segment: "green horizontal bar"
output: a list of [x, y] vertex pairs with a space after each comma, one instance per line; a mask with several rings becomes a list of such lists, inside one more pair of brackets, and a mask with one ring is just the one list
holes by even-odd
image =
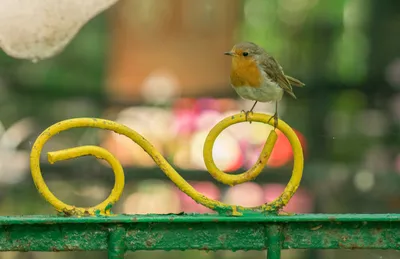
[[[107, 250], [112, 243], [120, 242], [114, 246], [113, 251], [130, 250], [186, 250], [190, 249], [209, 250], [264, 250], [271, 246], [278, 250], [277, 244], [283, 249], [391, 249], [400, 250], [400, 214], [377, 214], [373, 215], [365, 214], [310, 214], [290, 216], [273, 216], [258, 214], [247, 215], [240, 217], [233, 217], [213, 215], [191, 215], [121, 215], [106, 217], [84, 217], [26, 216], [0, 217], [0, 251], [60, 251]], [[283, 242], [277, 242], [278, 238]]]
[[48, 224], [69, 223], [133, 223], [146, 223], [150, 222], [159, 223], [167, 222], [186, 223], [211, 222], [257, 222], [261, 223], [290, 222], [354, 222], [362, 221], [373, 222], [400, 222], [400, 214], [299, 214], [291, 216], [284, 216], [266, 215], [257, 213], [239, 217], [229, 216], [221, 216], [217, 214], [160, 214], [132, 215], [125, 215], [123, 214], [111, 216], [104, 216], [68, 217], [52, 216], [48, 215], [4, 216], [0, 216], [0, 225], [33, 224], [40, 224], [44, 223]]

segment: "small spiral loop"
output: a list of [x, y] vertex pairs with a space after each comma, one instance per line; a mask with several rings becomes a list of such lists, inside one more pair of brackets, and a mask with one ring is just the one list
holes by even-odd
[[[216, 139], [223, 130], [235, 124], [251, 121], [274, 125], [273, 116], [257, 113], [249, 113], [246, 120], [245, 114], [241, 113], [226, 118], [221, 121], [211, 130], [206, 139], [203, 151], [203, 154], [206, 167], [210, 174], [218, 181], [231, 186], [254, 180], [261, 172], [267, 163], [277, 139], [277, 135], [275, 131], [271, 131], [258, 158], [256, 163], [250, 169], [243, 173], [235, 175], [229, 174], [226, 173], [217, 168], [213, 159], [212, 152], [214, 143]], [[277, 127], [288, 139], [293, 150], [294, 160], [292, 175], [286, 187], [281, 195], [276, 199], [270, 203], [255, 207], [250, 208], [251, 210], [272, 211], [276, 211], [284, 207], [289, 201], [296, 191], [301, 181], [304, 164], [303, 150], [300, 142], [297, 136], [290, 126], [283, 121], [279, 119]]]
[[277, 135], [275, 131], [271, 131], [261, 152], [257, 161], [253, 167], [243, 173], [234, 175], [225, 173], [216, 167], [212, 154], [213, 146], [216, 139], [223, 130], [232, 125], [238, 123], [243, 122], [241, 117], [232, 116], [223, 120], [212, 129], [208, 135], [206, 139], [203, 151], [203, 155], [206, 167], [210, 174], [218, 181], [225, 184], [232, 186], [253, 180], [260, 174], [262, 170], [265, 166], [272, 152], [274, 146], [277, 140]]
[[[221, 214], [236, 215], [242, 215], [243, 212], [250, 211], [274, 212], [286, 205], [299, 186], [302, 175], [303, 165], [303, 153], [299, 140], [291, 128], [284, 121], [279, 121], [278, 127], [288, 138], [294, 153], [294, 166], [292, 176], [283, 193], [271, 203], [249, 208], [235, 205], [229, 205], [207, 197], [197, 191], [184, 179], [175, 170], [167, 161], [145, 138], [135, 131], [125, 126], [109, 120], [90, 118], [78, 118], [61, 121], [51, 126], [41, 133], [33, 145], [30, 158], [32, 178], [39, 192], [56, 210], [67, 215], [110, 215], [112, 206], [120, 197], [124, 187], [124, 175], [122, 167], [116, 158], [105, 149], [94, 146], [82, 146], [48, 153], [49, 163], [90, 155], [106, 160], [111, 166], [115, 175], [115, 185], [109, 197], [101, 203], [92, 207], [84, 208], [72, 206], [64, 203], [54, 196], [45, 183], [40, 168], [40, 155], [44, 145], [51, 137], [63, 131], [73, 128], [89, 127], [110, 130], [129, 138], [143, 148], [172, 182], [181, 190], [197, 202]], [[210, 173], [216, 180], [229, 185], [239, 184], [256, 178], [266, 164], [277, 138], [276, 131], [271, 131], [256, 164], [250, 170], [238, 175], [230, 175], [223, 172], [216, 167], [212, 157], [212, 150], [215, 140], [222, 131], [231, 125], [246, 121], [244, 114], [238, 114], [224, 119], [211, 130], [205, 142], [203, 153], [206, 166]], [[268, 121], [271, 117], [267, 115], [254, 113], [248, 116], [248, 120], [272, 124]]]
[[[103, 159], [109, 163], [115, 175], [115, 181], [114, 186], [109, 197], [99, 204], [93, 207], [85, 208], [80, 208], [65, 204], [49, 193], [44, 188], [45, 192], [42, 195], [47, 195], [47, 199], [57, 210], [66, 214], [70, 211], [74, 211], [81, 215], [90, 214], [88, 215], [98, 214], [109, 215], [112, 207], [119, 199], [124, 189], [124, 172], [120, 163], [110, 152], [103, 148], [95, 146], [83, 146], [52, 152], [48, 152], [48, 161], [52, 164], [58, 161], [67, 160], [84, 156], [92, 155], [99, 159]], [[37, 175], [39, 176], [33, 179], [40, 179], [42, 175]]]

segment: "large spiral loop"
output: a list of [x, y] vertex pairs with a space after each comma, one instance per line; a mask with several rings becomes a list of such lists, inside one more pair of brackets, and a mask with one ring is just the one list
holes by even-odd
[[[30, 158], [32, 176], [36, 187], [41, 195], [59, 212], [69, 215], [110, 215], [112, 207], [119, 199], [124, 187], [124, 175], [122, 167], [117, 159], [105, 149], [94, 146], [82, 146], [48, 153], [49, 163], [90, 155], [103, 159], [109, 163], [115, 175], [115, 185], [108, 198], [96, 206], [86, 208], [69, 205], [58, 199], [48, 188], [42, 176], [40, 168], [40, 157], [44, 144], [53, 136], [63, 131], [73, 128], [89, 127], [110, 130], [129, 138], [143, 148], [172, 182], [181, 190], [197, 202], [221, 214], [234, 215], [238, 216], [247, 211], [275, 212], [287, 204], [297, 189], [301, 180], [303, 168], [303, 152], [299, 140], [293, 130], [284, 122], [280, 120], [277, 127], [288, 139], [292, 147], [294, 155], [294, 165], [291, 179], [282, 194], [272, 202], [255, 207], [245, 207], [227, 204], [207, 197], [195, 190], [167, 161], [145, 138], [135, 131], [125, 126], [109, 120], [90, 118], [76, 118], [59, 122], [51, 126], [41, 133], [33, 145]], [[226, 118], [220, 122], [211, 130], [206, 139], [203, 152], [205, 165], [212, 176], [217, 180], [225, 184], [234, 185], [246, 182], [254, 179], [259, 175], [266, 164], [277, 139], [276, 131], [271, 131], [264, 146], [257, 162], [250, 170], [238, 175], [227, 174], [218, 169], [214, 162], [212, 155], [212, 150], [215, 140], [222, 131], [232, 125], [246, 121], [245, 115], [241, 113]], [[269, 123], [270, 115], [255, 113], [249, 115], [247, 121], [253, 121], [272, 125], [273, 119]]]

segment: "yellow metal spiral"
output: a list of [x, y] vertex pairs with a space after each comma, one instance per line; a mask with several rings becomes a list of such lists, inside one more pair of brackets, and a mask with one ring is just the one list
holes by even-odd
[[[125, 126], [109, 120], [90, 118], [76, 118], [59, 122], [51, 126], [41, 133], [33, 145], [30, 158], [32, 176], [36, 187], [41, 195], [59, 212], [69, 215], [110, 215], [112, 207], [119, 199], [124, 187], [124, 174], [122, 166], [116, 158], [105, 149], [95, 146], [82, 146], [48, 153], [48, 159], [50, 163], [91, 155], [104, 160], [110, 164], [115, 176], [114, 188], [108, 198], [96, 206], [86, 208], [69, 205], [58, 199], [48, 188], [42, 176], [40, 168], [40, 156], [44, 145], [53, 136], [63, 131], [73, 128], [89, 127], [110, 130], [129, 138], [143, 148], [172, 182], [181, 190], [198, 203], [203, 205], [222, 214], [240, 216], [243, 212], [250, 211], [275, 212], [285, 206], [296, 191], [301, 181], [303, 169], [303, 151], [299, 140], [293, 130], [284, 122], [279, 119], [278, 128], [288, 139], [292, 147], [294, 155], [294, 165], [291, 179], [282, 194], [272, 202], [255, 207], [245, 207], [227, 204], [207, 197], [195, 190], [167, 161], [145, 138], [135, 131]], [[277, 138], [276, 132], [272, 130], [268, 137], [260, 155], [255, 165], [247, 171], [239, 175], [228, 174], [218, 169], [213, 160], [212, 151], [215, 140], [224, 129], [234, 124], [246, 122], [245, 114], [241, 113], [226, 118], [221, 121], [211, 130], [206, 139], [203, 152], [205, 165], [212, 176], [217, 180], [225, 184], [234, 185], [246, 182], [254, 179], [259, 175], [266, 164], [276, 142]], [[268, 122], [271, 116], [259, 113], [249, 114], [247, 121], [252, 121], [273, 124], [273, 120]]]

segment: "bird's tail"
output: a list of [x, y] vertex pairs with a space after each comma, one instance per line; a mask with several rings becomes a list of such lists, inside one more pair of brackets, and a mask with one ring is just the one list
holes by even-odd
[[290, 83], [290, 84], [294, 86], [301, 87], [305, 86], [306, 85], [299, 80], [289, 76], [285, 75], [285, 76]]

